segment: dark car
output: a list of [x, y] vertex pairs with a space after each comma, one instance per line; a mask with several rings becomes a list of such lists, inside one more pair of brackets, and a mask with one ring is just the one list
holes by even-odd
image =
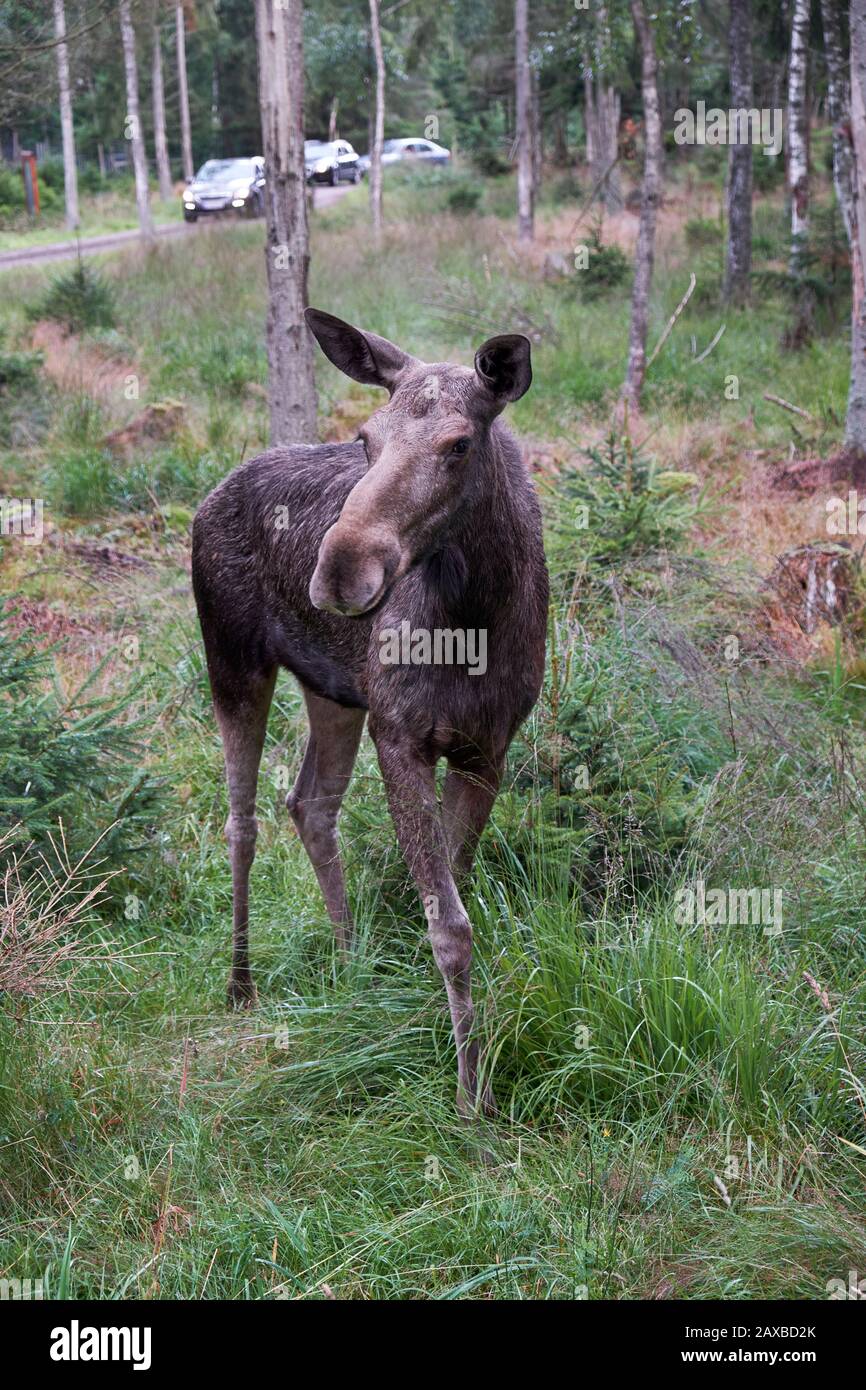
[[310, 182], [326, 183], [333, 185], [344, 181], [356, 183], [360, 180], [359, 161], [357, 153], [346, 140], [338, 140], [327, 142], [306, 140], [304, 153], [306, 178]]
[[264, 160], [260, 157], [207, 160], [184, 190], [183, 197], [184, 219], [193, 223], [201, 215], [229, 211], [260, 217], [264, 210]]

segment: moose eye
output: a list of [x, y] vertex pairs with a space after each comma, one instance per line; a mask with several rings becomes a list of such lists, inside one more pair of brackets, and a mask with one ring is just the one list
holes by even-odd
[[465, 456], [470, 449], [471, 441], [468, 437], [462, 437], [454, 442], [450, 450], [451, 456], [461, 457]]

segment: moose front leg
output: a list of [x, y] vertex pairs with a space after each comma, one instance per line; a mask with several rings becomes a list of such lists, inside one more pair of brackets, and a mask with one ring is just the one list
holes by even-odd
[[256, 804], [256, 789], [269, 712], [276, 676], [275, 669], [249, 677], [242, 698], [224, 696], [218, 684], [214, 684], [214, 706], [222, 737], [229, 793], [230, 812], [225, 830], [231, 861], [233, 913], [232, 964], [227, 990], [229, 1007], [242, 1008], [255, 1004], [256, 992], [250, 971], [248, 937], [249, 899], [249, 876], [255, 853], [257, 835]]
[[[466, 1119], [474, 1115], [477, 1107], [478, 1042], [472, 1037], [474, 1014], [471, 992], [472, 929], [451, 871], [449, 852], [436, 798], [435, 764], [406, 742], [385, 737], [371, 722], [371, 730], [377, 749], [389, 806], [402, 851], [424, 906], [434, 958], [445, 983], [457, 1051], [458, 1069], [457, 1108]], [[492, 1098], [487, 1090], [482, 1098], [482, 1108], [492, 1110]]]

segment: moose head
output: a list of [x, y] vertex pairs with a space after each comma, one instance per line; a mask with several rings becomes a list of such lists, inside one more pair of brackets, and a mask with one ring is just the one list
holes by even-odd
[[436, 541], [478, 477], [480, 465], [487, 456], [489, 429], [505, 405], [522, 397], [531, 384], [530, 342], [521, 334], [490, 337], [476, 352], [473, 369], [442, 363], [424, 363], [383, 338], [361, 330], [329, 314], [307, 308], [306, 321], [328, 359], [353, 380], [387, 389], [390, 400], [372, 414], [359, 432], [370, 467], [348, 494], [338, 519], [324, 535], [309, 590], [313, 606], [345, 616], [360, 616], [377, 606], [401, 576], [435, 547]]

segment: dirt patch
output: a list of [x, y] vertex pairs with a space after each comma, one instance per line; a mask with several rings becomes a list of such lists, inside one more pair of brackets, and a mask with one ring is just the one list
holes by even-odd
[[103, 579], [118, 570], [125, 571], [149, 571], [154, 567], [147, 561], [136, 556], [119, 551], [109, 546], [87, 541], [80, 542], [68, 542], [63, 546], [66, 551], [81, 559]]
[[31, 600], [17, 596], [6, 612], [6, 620], [10, 629], [17, 635], [25, 634], [29, 637], [35, 634], [47, 644], [64, 644], [73, 638], [78, 639], [83, 638], [92, 639], [101, 634], [101, 628], [97, 624], [71, 616], [66, 612], [53, 607], [47, 601]]
[[67, 334], [58, 323], [41, 319], [34, 327], [32, 338], [33, 347], [41, 351], [44, 358], [43, 371], [64, 391], [76, 391], [106, 400], [121, 401], [125, 399], [124, 392], [130, 386], [130, 378], [135, 378], [139, 397], [145, 391], [146, 383], [141, 373], [133, 363], [102, 351], [93, 345], [84, 343], [76, 334]]
[[820, 489], [844, 484], [856, 488], [866, 488], [866, 456], [848, 451], [842, 451], [826, 459], [818, 458], [809, 458], [779, 463], [771, 467], [771, 483], [777, 489], [803, 494], [812, 494]]
[[101, 443], [118, 457], [128, 458], [146, 444], [162, 442], [172, 437], [183, 426], [184, 408], [181, 402], [168, 400], [147, 405], [144, 410], [126, 425], [109, 433]]

